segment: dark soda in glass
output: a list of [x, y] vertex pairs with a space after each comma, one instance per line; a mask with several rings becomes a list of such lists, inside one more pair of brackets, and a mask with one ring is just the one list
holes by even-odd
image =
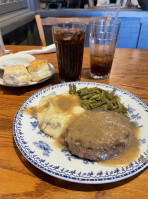
[[105, 79], [109, 77], [111, 71], [113, 59], [115, 51], [116, 45], [117, 40], [120, 27], [120, 22], [112, 20], [97, 20], [95, 21], [90, 21], [89, 26], [89, 36], [90, 58], [90, 76], [95, 79]]
[[100, 76], [98, 77], [106, 78], [110, 73], [112, 65], [113, 59], [113, 55], [109, 54], [102, 55], [98, 56], [100, 55], [96, 56], [98, 55], [91, 55], [90, 53], [90, 61], [91, 69], [90, 67], [91, 75], [91, 76], [95, 77], [93, 78]]
[[61, 82], [75, 81], [80, 80], [82, 68], [83, 55], [84, 47], [85, 34], [85, 30], [84, 30], [80, 28], [76, 28], [64, 29], [66, 28], [60, 29], [59, 27], [59, 30], [54, 31], [54, 29], [53, 28], [54, 34], [54, 40], [56, 45], [57, 61], [58, 61], [59, 77]]

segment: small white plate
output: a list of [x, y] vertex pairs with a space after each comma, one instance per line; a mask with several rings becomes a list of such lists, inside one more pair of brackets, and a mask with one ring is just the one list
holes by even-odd
[[17, 53], [15, 54], [11, 54], [5, 55], [1, 57], [0, 58], [0, 69], [5, 70], [3, 69], [7, 66], [18, 65], [23, 65], [27, 67], [31, 61], [35, 60], [35, 57], [29, 54], [21, 54]]
[[[148, 166], [148, 135], [147, 131], [148, 127], [148, 105], [136, 96], [129, 92], [120, 88], [112, 86], [111, 85], [92, 82], [72, 82], [70, 83], [66, 83], [60, 84], [43, 89], [35, 93], [26, 100], [21, 106], [16, 114], [14, 121], [13, 128], [13, 133], [14, 139], [19, 149], [24, 156], [35, 166], [42, 171], [48, 174], [53, 176], [64, 180], [78, 183], [91, 184], [98, 184], [109, 183], [122, 180], [134, 175], [138, 173]], [[23, 113], [23, 109], [28, 106], [33, 106], [38, 105], [40, 99], [47, 95], [52, 94], [56, 95], [58, 94], [67, 93], [69, 89], [68, 85], [74, 83], [78, 89], [85, 87], [99, 87], [108, 91], [110, 91], [114, 88], [116, 88], [116, 95], [120, 97], [122, 102], [128, 109], [128, 115], [131, 121], [135, 123], [140, 129], [139, 141], [140, 143], [140, 152], [139, 156], [132, 162], [126, 166], [108, 166], [102, 165], [98, 163], [85, 160], [76, 157], [71, 155], [66, 149], [60, 149], [54, 146], [54, 140], [50, 137], [44, 134], [38, 127], [37, 119]], [[141, 159], [145, 159], [145, 162], [141, 161]]]

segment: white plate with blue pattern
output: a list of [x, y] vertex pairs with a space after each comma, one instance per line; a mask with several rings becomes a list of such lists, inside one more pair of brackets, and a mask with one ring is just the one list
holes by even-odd
[[[134, 175], [138, 173], [144, 169], [148, 166], [148, 135], [147, 131], [148, 127], [148, 105], [136, 96], [125, 90], [116, 87], [116, 94], [121, 98], [121, 102], [128, 108], [128, 115], [131, 121], [135, 123], [140, 129], [140, 134], [139, 138], [140, 146], [140, 152], [139, 157], [129, 164], [130, 165], [119, 167], [121, 166], [102, 166], [101, 164], [81, 159], [71, 155], [66, 149], [62, 149], [58, 148], [54, 145], [54, 140], [39, 130], [37, 120], [30, 116], [23, 113], [23, 109], [28, 106], [34, 106], [38, 104], [41, 98], [49, 94], [58, 94], [67, 93], [69, 89], [69, 83], [63, 83], [48, 87], [37, 92], [28, 98], [21, 106], [17, 112], [14, 120], [13, 131], [14, 139], [19, 149], [24, 156], [36, 167], [42, 171], [48, 174], [61, 179], [77, 183], [90, 184], [98, 184], [109, 183], [119, 181], [125, 179]], [[115, 87], [111, 85], [92, 82], [70, 82], [75, 84], [79, 88], [88, 87], [92, 87], [96, 86], [106, 90], [110, 91]], [[141, 159], [145, 159], [146, 161], [141, 161]]]

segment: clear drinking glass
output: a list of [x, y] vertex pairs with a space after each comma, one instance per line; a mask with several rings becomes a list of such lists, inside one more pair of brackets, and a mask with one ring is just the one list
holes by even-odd
[[114, 54], [116, 46], [117, 39], [120, 27], [120, 22], [115, 23], [115, 21], [97, 20], [99, 21], [91, 21], [89, 25], [90, 35], [89, 39], [90, 49], [90, 76], [95, 79], [104, 79], [109, 77], [111, 71]]
[[59, 77], [61, 82], [75, 81], [80, 80], [82, 68], [83, 55], [86, 26], [85, 24], [75, 23], [63, 23], [61, 24], [56, 24], [52, 26], [52, 29], [53, 37], [56, 46], [57, 62], [58, 60]]
[[0, 56], [6, 55], [5, 54], [5, 50], [2, 36], [1, 31], [0, 29]]

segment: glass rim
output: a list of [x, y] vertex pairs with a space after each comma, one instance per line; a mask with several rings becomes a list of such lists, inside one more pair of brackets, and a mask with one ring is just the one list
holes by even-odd
[[[62, 23], [57, 23], [52, 25], [52, 27], [63, 28], [71, 29], [76, 28], [80, 28], [78, 27], [63, 27], [62, 25], [66, 24], [69, 25], [78, 25], [82, 28], [85, 28], [87, 24], [83, 23], [79, 22], [81, 23], [77, 22], [72, 23], [74, 22], [64, 22]], [[60, 25], [61, 25], [61, 26], [60, 27]]]
[[[103, 19], [100, 20], [93, 20], [89, 22], [89, 25], [104, 26], [117, 26], [121, 24], [121, 22], [120, 21], [110, 20], [107, 22], [115, 22], [113, 23], [106, 24], [107, 20]], [[99, 22], [103, 22], [101, 23], [99, 25]], [[103, 23], [104, 21], [104, 25]]]

